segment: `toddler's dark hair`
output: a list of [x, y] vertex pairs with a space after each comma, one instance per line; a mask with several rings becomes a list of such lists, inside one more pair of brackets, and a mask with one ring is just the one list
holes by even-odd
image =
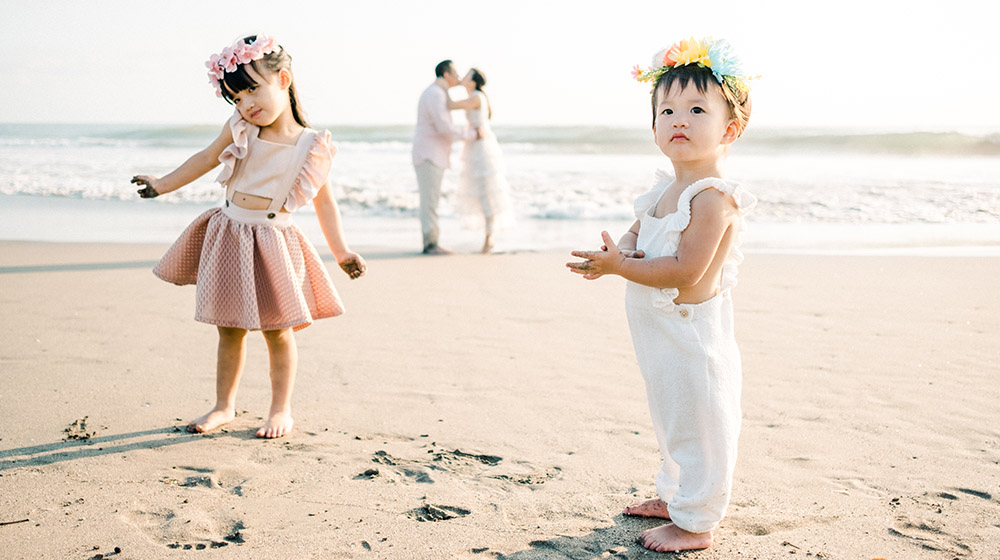
[[738, 135], [742, 134], [747, 127], [751, 111], [751, 100], [749, 91], [734, 92], [728, 85], [719, 83], [710, 69], [693, 64], [676, 67], [662, 74], [657, 81], [652, 91], [651, 97], [652, 113], [652, 124], [655, 129], [658, 97], [661, 91], [666, 94], [675, 83], [682, 88], [693, 82], [699, 92], [703, 93], [707, 92], [709, 87], [718, 87], [730, 110], [730, 118], [735, 119], [738, 127]]

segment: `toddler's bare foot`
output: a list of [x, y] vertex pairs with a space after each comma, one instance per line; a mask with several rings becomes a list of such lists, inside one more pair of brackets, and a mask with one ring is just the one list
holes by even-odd
[[491, 253], [494, 247], [494, 242], [491, 235], [487, 235], [484, 240], [484, 244], [481, 251], [484, 255], [485, 254]]
[[187, 426], [187, 431], [191, 433], [203, 433], [214, 429], [231, 421], [235, 418], [235, 410], [214, 409], [213, 410], [191, 421]]
[[669, 520], [670, 517], [667, 505], [660, 498], [656, 498], [626, 507], [622, 512], [626, 515], [641, 517], [661, 518]]
[[265, 424], [256, 432], [256, 436], [260, 438], [265, 438], [269, 439], [281, 437], [291, 432], [293, 427], [294, 421], [290, 414], [286, 412], [280, 412], [271, 415]]
[[671, 523], [669, 523], [643, 532], [638, 541], [644, 548], [658, 552], [672, 552], [684, 550], [694, 550], [710, 548], [712, 542], [712, 532], [692, 533], [684, 530]]

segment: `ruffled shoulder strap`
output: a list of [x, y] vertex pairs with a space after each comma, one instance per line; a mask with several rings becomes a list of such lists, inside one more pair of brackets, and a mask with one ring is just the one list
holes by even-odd
[[757, 198], [745, 190], [739, 182], [714, 177], [710, 177], [695, 182], [688, 186], [681, 194], [678, 201], [677, 223], [675, 225], [677, 231], [683, 231], [690, 224], [691, 208], [691, 201], [698, 194], [706, 189], [713, 188], [732, 197], [736, 205], [741, 218], [741, 225], [737, 231], [736, 241], [732, 245], [723, 265], [720, 281], [720, 291], [726, 291], [730, 290], [737, 285], [738, 266], [745, 259], [741, 249], [743, 234], [742, 217], [756, 205]]
[[674, 180], [674, 176], [659, 168], [656, 172], [654, 184], [651, 189], [637, 198], [634, 204], [634, 212], [636, 217], [640, 218], [653, 206], [657, 203], [664, 192]]
[[220, 184], [228, 186], [228, 182], [232, 177], [237, 161], [247, 156], [250, 138], [256, 138], [258, 131], [258, 127], [244, 120], [237, 110], [228, 122], [233, 138], [233, 143], [226, 147], [220, 155], [218, 159], [224, 166], [216, 180]]
[[[313, 138], [308, 153], [301, 168], [300, 168], [284, 205], [286, 210], [293, 211], [309, 203], [318, 193], [321, 188], [327, 183], [332, 164], [332, 159], [337, 151], [337, 147], [332, 143], [331, 134], [327, 129], [321, 132], [312, 130]], [[309, 129], [303, 133], [310, 133]]]
[[738, 182], [715, 177], [709, 177], [695, 182], [688, 186], [681, 194], [678, 201], [678, 210], [683, 211], [690, 219], [690, 209], [691, 201], [696, 195], [709, 188], [713, 188], [732, 197], [740, 214], [744, 214], [754, 207], [757, 201], [756, 197], [743, 189], [742, 185]]

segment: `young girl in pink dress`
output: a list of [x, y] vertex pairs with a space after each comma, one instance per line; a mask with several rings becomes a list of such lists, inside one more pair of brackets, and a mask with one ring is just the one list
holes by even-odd
[[219, 336], [215, 408], [188, 423], [189, 432], [207, 432], [235, 418], [235, 396], [245, 359], [245, 340], [249, 330], [262, 330], [269, 351], [272, 398], [267, 420], [255, 435], [265, 438], [278, 438], [292, 431], [291, 396], [296, 372], [297, 352], [293, 331], [307, 327], [316, 319], [337, 316], [345, 310], [318, 253], [292, 220], [292, 212], [312, 201], [327, 243], [341, 268], [353, 279], [363, 276], [367, 267], [361, 256], [351, 251], [344, 239], [339, 211], [327, 179], [335, 149], [328, 131], [319, 132], [308, 127], [296, 92], [288, 54], [274, 39], [266, 36], [249, 36], [224, 49], [206, 63], [215, 92], [237, 108], [216, 139], [163, 178], [136, 174], [130, 182], [144, 186], [137, 193], [147, 199], [179, 189], [223, 163], [217, 181], [226, 188], [224, 205], [201, 214], [180, 236], [152, 272], [161, 279], [178, 285], [197, 284], [195, 320], [218, 326]]

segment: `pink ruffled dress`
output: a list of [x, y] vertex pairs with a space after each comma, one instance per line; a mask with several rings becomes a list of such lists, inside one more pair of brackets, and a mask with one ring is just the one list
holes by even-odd
[[[278, 144], [258, 139], [259, 128], [247, 122], [237, 113], [228, 121], [234, 140], [218, 158], [225, 165], [216, 181], [227, 188], [224, 206], [206, 211], [192, 222], [154, 268], [153, 273], [162, 280], [179, 285], [197, 284], [195, 320], [215, 325], [253, 330], [303, 329], [317, 319], [341, 315], [344, 307], [316, 250], [292, 220], [292, 213], [313, 199], [326, 182], [336, 148], [332, 145], [329, 132], [305, 129], [295, 145]], [[234, 191], [273, 199], [266, 210], [250, 210], [236, 206], [232, 201]]]

